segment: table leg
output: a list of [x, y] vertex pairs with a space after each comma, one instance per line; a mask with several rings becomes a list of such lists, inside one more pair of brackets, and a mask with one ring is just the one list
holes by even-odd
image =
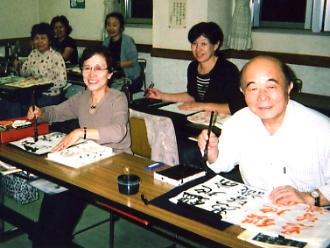
[[[2, 175], [0, 175], [0, 205], [3, 205], [4, 203], [4, 193], [1, 186], [2, 182]], [[2, 218], [1, 217], [0, 215], [0, 234], [3, 234], [4, 232], [4, 222]]]
[[110, 210], [109, 228], [109, 248], [114, 248], [114, 232], [115, 224], [114, 226], [115, 219], [114, 212], [113, 214]]

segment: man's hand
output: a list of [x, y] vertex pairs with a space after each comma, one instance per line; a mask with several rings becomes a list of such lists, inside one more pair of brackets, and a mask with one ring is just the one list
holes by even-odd
[[297, 190], [291, 186], [285, 185], [287, 186], [280, 186], [274, 189], [270, 194], [270, 199], [274, 204], [279, 205], [283, 205], [285, 206], [292, 205], [300, 203], [306, 203], [304, 204], [314, 205], [314, 200], [309, 193], [305, 192], [301, 192]]
[[[219, 141], [216, 135], [212, 132], [211, 131], [208, 146], [208, 162], [211, 163], [212, 163], [217, 159], [219, 151], [218, 150], [218, 143]], [[198, 137], [198, 145], [200, 150], [203, 151], [205, 150], [206, 142], [207, 144], [208, 134], [208, 129], [207, 131], [206, 129], [202, 131]]]

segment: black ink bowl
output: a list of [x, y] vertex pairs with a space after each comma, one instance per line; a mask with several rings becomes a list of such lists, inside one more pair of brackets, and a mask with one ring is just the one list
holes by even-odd
[[131, 195], [136, 194], [139, 190], [140, 181], [140, 177], [136, 175], [130, 174], [125, 174], [118, 176], [117, 180], [118, 182], [118, 188], [120, 193], [127, 195]]

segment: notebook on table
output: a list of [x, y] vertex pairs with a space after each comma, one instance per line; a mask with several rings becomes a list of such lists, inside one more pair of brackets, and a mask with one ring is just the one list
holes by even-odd
[[175, 165], [177, 166], [170, 167], [166, 169], [154, 172], [154, 178], [161, 181], [177, 186], [181, 185], [185, 183], [206, 175], [206, 171], [203, 170], [199, 168], [189, 167], [191, 166]]

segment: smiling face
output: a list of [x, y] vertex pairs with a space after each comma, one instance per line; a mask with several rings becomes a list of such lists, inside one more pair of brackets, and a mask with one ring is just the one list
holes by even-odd
[[267, 57], [260, 57], [250, 61], [244, 69], [242, 73], [241, 82], [241, 89], [245, 96], [245, 100], [251, 111], [261, 118], [265, 126], [271, 126], [275, 129], [280, 126], [284, 117], [286, 108], [288, 101], [290, 92], [292, 88], [292, 83], [287, 83], [285, 77], [278, 60]]
[[121, 37], [122, 29], [122, 28], [118, 19], [114, 17], [109, 17], [107, 20], [106, 25], [106, 29], [108, 33], [108, 34], [111, 39], [116, 41], [117, 40]]
[[94, 91], [99, 91], [106, 90], [108, 86], [107, 85], [108, 81], [111, 77], [112, 74], [108, 72], [108, 66], [106, 60], [103, 56], [99, 54], [96, 54], [84, 61], [82, 69], [82, 73], [84, 82], [89, 90], [93, 92]]
[[43, 53], [48, 50], [49, 50], [50, 46], [50, 42], [47, 35], [45, 34], [36, 34], [33, 39], [33, 44], [36, 49], [40, 52]]
[[216, 44], [212, 44], [209, 40], [209, 39], [201, 35], [191, 44], [191, 47], [192, 53], [195, 59], [200, 63], [206, 62], [208, 61], [215, 56], [215, 53], [219, 45], [218, 43]]

